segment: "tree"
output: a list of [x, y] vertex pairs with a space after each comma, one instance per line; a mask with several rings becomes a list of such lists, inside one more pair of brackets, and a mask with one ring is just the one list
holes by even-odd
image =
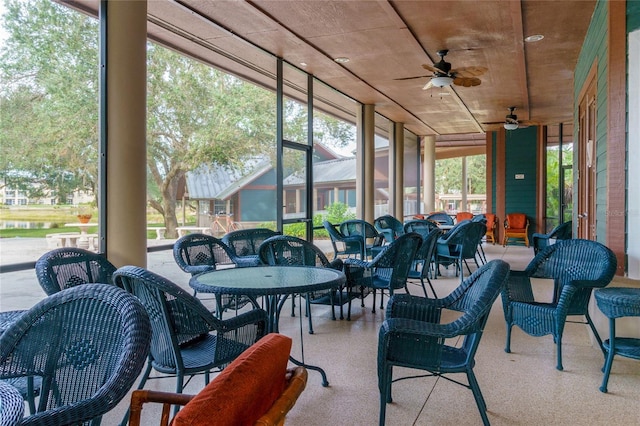
[[[88, 188], [96, 192], [98, 133], [98, 26], [96, 21], [53, 2], [33, 0], [27, 1], [5, 0], [6, 10], [4, 25], [9, 37], [1, 52], [2, 58], [1, 72], [4, 83], [1, 95], [2, 104], [0, 173], [6, 174], [18, 170], [61, 192]], [[241, 165], [249, 158], [265, 155], [275, 159], [275, 95], [271, 92], [220, 72], [210, 67], [157, 45], [148, 44], [147, 162], [151, 185], [148, 197], [149, 204], [163, 215], [168, 236], [174, 236], [177, 225], [176, 197], [179, 184], [187, 172], [204, 163], [233, 166]], [[317, 131], [339, 141], [347, 133], [348, 124], [329, 119], [319, 125]], [[296, 104], [287, 105], [287, 117], [297, 122], [302, 122]], [[293, 126], [295, 138], [299, 139], [300, 126]]]

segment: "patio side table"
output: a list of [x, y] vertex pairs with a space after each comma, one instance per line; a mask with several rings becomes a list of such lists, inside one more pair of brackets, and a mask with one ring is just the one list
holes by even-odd
[[607, 354], [606, 362], [603, 368], [604, 376], [600, 391], [606, 394], [608, 380], [614, 356], [617, 355], [635, 359], [640, 359], [640, 338], [617, 337], [615, 330], [615, 322], [616, 318], [632, 316], [640, 316], [640, 288], [630, 288], [613, 287], [595, 290], [595, 297], [598, 308], [609, 318], [609, 323], [610, 337], [602, 344]]

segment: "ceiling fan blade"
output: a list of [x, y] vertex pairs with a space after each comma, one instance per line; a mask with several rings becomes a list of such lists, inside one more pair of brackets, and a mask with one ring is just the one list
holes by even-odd
[[416, 79], [431, 77], [431, 75], [420, 75], [422, 76], [417, 76], [400, 78], [392, 79], [395, 81], [400, 81]]
[[447, 74], [447, 72], [434, 66], [429, 65], [427, 64], [423, 64], [422, 67], [427, 70], [437, 74]]
[[481, 80], [475, 77], [469, 78], [459, 77], [455, 77], [453, 82], [454, 84], [459, 86], [468, 87], [477, 86], [481, 84]]
[[433, 88], [433, 84], [431, 80], [428, 80], [430, 81], [426, 84], [425, 85], [422, 89], [423, 90], [427, 90], [431, 88], [432, 86]]
[[452, 74], [456, 74], [458, 77], [469, 78], [477, 77], [482, 75], [489, 69], [481, 66], [468, 66], [470, 67], [465, 67], [453, 69], [451, 71]]

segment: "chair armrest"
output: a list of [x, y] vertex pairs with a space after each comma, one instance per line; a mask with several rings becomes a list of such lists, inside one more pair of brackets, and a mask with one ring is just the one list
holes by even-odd
[[171, 405], [186, 405], [195, 395], [191, 395], [147, 390], [134, 390], [131, 396], [130, 409], [129, 426], [139, 426], [142, 408], [145, 403], [162, 403], [163, 405], [160, 423], [158, 424], [161, 426], [167, 426], [169, 423], [169, 418]]
[[329, 263], [328, 267], [335, 270], [342, 271], [343, 269], [344, 263], [342, 259], [338, 258], [336, 258]]
[[459, 325], [455, 322], [444, 324], [435, 323], [402, 318], [390, 318], [383, 322], [380, 333], [387, 333], [409, 335], [417, 337], [427, 337], [443, 339], [455, 337], [462, 334]]
[[361, 267], [367, 269], [371, 267], [371, 262], [365, 261], [358, 259], [350, 258], [348, 258], [344, 260], [344, 264], [347, 265], [353, 265]]
[[193, 276], [201, 273], [211, 271], [216, 269], [215, 266], [211, 265], [188, 265], [184, 267], [185, 271]]
[[442, 299], [428, 299], [406, 294], [397, 294], [392, 296], [387, 305], [386, 310], [385, 318], [403, 318], [426, 322], [439, 323], [442, 309], [443, 308]]
[[266, 330], [267, 312], [261, 309], [254, 309], [252, 310], [241, 314], [226, 320], [219, 320], [222, 328], [218, 328], [220, 332], [224, 333], [234, 331], [240, 328], [244, 327], [248, 325], [252, 325], [262, 323]]
[[255, 425], [267, 426], [284, 425], [284, 420], [287, 414], [295, 404], [298, 398], [306, 386], [308, 375], [306, 368], [299, 366], [294, 369], [287, 371], [287, 384], [285, 389], [282, 394], [278, 397], [269, 410], [256, 421]]
[[505, 289], [502, 291], [506, 292], [509, 301], [528, 302], [526, 303], [534, 302], [534, 297], [529, 274], [525, 271], [510, 271], [509, 277]]

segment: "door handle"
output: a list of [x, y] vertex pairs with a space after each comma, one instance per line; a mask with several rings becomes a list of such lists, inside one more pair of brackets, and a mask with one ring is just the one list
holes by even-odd
[[578, 216], [579, 220], [580, 219], [589, 217], [587, 216], [589, 215], [585, 212], [586, 213], [580, 214]]

